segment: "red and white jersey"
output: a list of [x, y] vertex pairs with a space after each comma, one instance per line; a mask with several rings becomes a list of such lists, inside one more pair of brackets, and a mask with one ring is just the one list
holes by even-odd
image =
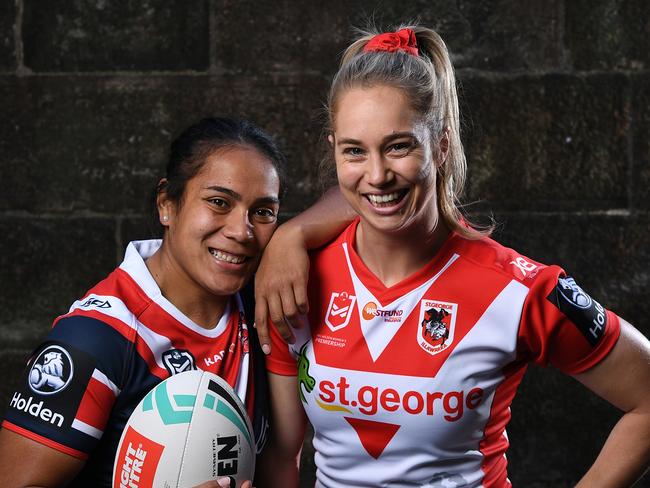
[[140, 401], [156, 384], [174, 374], [194, 369], [209, 371], [222, 377], [233, 387], [248, 409], [248, 414], [260, 428], [257, 437], [259, 443], [266, 420], [257, 418], [258, 407], [254, 393], [252, 360], [249, 351], [249, 333], [244, 316], [244, 308], [239, 295], [233, 295], [216, 327], [208, 330], [197, 325], [163, 296], [143, 261], [158, 249], [161, 241], [141, 241], [129, 244], [123, 264], [72, 305], [68, 313], [56, 319], [51, 331], [29, 360], [28, 366], [9, 404], [3, 427], [65, 453], [88, 461], [70, 486], [110, 486], [114, 457], [122, 431], [131, 413]]
[[364, 264], [353, 248], [357, 220], [335, 241], [312, 256], [308, 320], [311, 327], [295, 330], [297, 343], [288, 347], [274, 331], [272, 353], [267, 359], [267, 369], [277, 374], [298, 376], [301, 400], [314, 429], [318, 487], [404, 486], [435, 487], [508, 487], [505, 452], [508, 446], [505, 428], [510, 416], [510, 405], [528, 362], [552, 364], [570, 375], [583, 372], [604, 358], [617, 341], [620, 327], [618, 318], [595, 301], [558, 267], [541, 265], [487, 238], [472, 241], [453, 233], [427, 267], [387, 289]]

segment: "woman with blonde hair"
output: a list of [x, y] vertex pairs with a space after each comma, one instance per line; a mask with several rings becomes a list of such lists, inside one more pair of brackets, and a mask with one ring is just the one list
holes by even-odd
[[[256, 322], [266, 352], [271, 349], [265, 329], [267, 312], [280, 331], [271, 328], [272, 349], [267, 359], [271, 388], [272, 432], [257, 478], [280, 487], [297, 485], [298, 465], [307, 416], [313, 427], [318, 487], [402, 486], [508, 487], [505, 431], [511, 403], [528, 363], [552, 364], [624, 411], [599, 456], [578, 486], [629, 486], [644, 472], [650, 458], [650, 346], [645, 336], [592, 298], [559, 266], [547, 266], [489, 239], [490, 229], [479, 229], [460, 213], [458, 199], [463, 187], [466, 164], [459, 133], [459, 119], [455, 77], [446, 46], [436, 32], [418, 25], [383, 33], [363, 33], [347, 50], [330, 89], [328, 138], [332, 148], [340, 191], [357, 216], [334, 240], [306, 258], [302, 248], [306, 217], [302, 215], [280, 227], [270, 244], [258, 280]], [[310, 266], [308, 292], [300, 291], [306, 265]], [[307, 312], [304, 327], [297, 327], [299, 312]], [[290, 265], [282, 256], [289, 256], [300, 265]]]

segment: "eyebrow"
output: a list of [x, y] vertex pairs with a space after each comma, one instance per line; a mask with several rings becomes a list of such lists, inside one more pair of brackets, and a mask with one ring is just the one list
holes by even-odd
[[[242, 195], [229, 188], [216, 185], [205, 187], [207, 189], [227, 194], [237, 201], [242, 201]], [[279, 198], [271, 196], [267, 196], [265, 197], [261, 197], [255, 200], [255, 204], [279, 204]]]
[[[413, 132], [407, 131], [398, 132], [392, 133], [386, 136], [382, 140], [382, 144], [392, 140], [404, 137], [409, 137], [417, 140], [417, 138]], [[337, 141], [337, 146], [345, 144], [358, 145], [362, 145], [362, 142], [359, 140], [351, 138], [343, 138]]]

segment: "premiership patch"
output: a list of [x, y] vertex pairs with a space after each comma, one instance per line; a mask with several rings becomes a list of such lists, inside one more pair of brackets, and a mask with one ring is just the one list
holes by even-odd
[[556, 286], [546, 298], [569, 318], [591, 345], [595, 346], [604, 334], [607, 324], [607, 317], [605, 309], [595, 300], [588, 295], [571, 277], [559, 278]]
[[454, 303], [443, 302], [434, 300], [422, 300], [420, 305], [419, 324], [417, 331], [417, 337], [418, 343], [422, 349], [432, 355], [438, 354], [448, 348], [453, 342], [458, 305]]
[[69, 345], [58, 342], [50, 341], [40, 346], [30, 360], [19, 388], [12, 394], [6, 416], [8, 420], [19, 425], [25, 425], [26, 421], [39, 423], [62, 429], [70, 428], [95, 368], [95, 360], [92, 356]]

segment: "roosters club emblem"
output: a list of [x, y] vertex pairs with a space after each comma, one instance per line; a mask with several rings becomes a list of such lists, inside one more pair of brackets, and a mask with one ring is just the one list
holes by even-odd
[[348, 325], [356, 300], [356, 296], [350, 295], [346, 292], [332, 292], [325, 318], [326, 325], [333, 331], [338, 330]]
[[418, 343], [425, 351], [433, 355], [440, 353], [453, 343], [456, 314], [458, 305], [454, 303], [441, 302], [432, 300], [422, 300], [420, 307], [420, 325], [418, 328]]

